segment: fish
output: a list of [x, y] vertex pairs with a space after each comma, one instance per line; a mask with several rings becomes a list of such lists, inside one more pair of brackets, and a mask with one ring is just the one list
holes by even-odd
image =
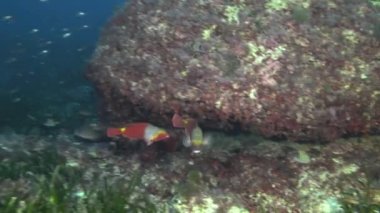
[[175, 112], [172, 118], [172, 126], [176, 128], [184, 128], [186, 133], [189, 134], [190, 134], [197, 125], [197, 121], [195, 119], [191, 118], [184, 118], [181, 116], [179, 114], [178, 110], [175, 110]]
[[79, 16], [85, 16], [87, 14], [85, 12], [81, 11], [79, 11], [79, 13], [78, 11], [76, 15]]
[[62, 38], [66, 38], [71, 36], [71, 33], [69, 31], [68, 33], [64, 33], [62, 36]]
[[193, 151], [199, 153], [202, 146], [208, 144], [205, 142], [207, 142], [204, 138], [202, 129], [199, 126], [197, 120], [196, 120], [192, 118], [183, 118], [180, 114], [179, 116], [178, 110], [175, 110], [175, 112], [172, 118], [172, 126], [176, 128], [183, 128], [185, 133], [185, 135], [183, 141], [183, 145], [186, 147], [191, 147], [195, 150]]
[[156, 142], [165, 140], [170, 138], [170, 136], [167, 132], [167, 131], [163, 129], [146, 122], [142, 122], [138, 123], [132, 123], [128, 124], [123, 127], [113, 128], [114, 127], [108, 128], [107, 129], [107, 136], [110, 137], [122, 136], [127, 138], [131, 140], [144, 140], [145, 142], [148, 146]]
[[199, 147], [203, 144], [203, 132], [199, 126], [196, 126], [190, 133], [186, 133], [184, 138], [183, 141], [184, 146], [188, 147], [192, 146]]
[[13, 19], [13, 16], [9, 15], [5, 16], [3, 16], [2, 19], [4, 21], [8, 21]]
[[35, 33], [39, 32], [39, 29], [35, 28], [31, 30], [30, 33]]
[[192, 131], [191, 133], [192, 145], [196, 147], [198, 147], [202, 146], [204, 142], [203, 133], [202, 129], [197, 125]]

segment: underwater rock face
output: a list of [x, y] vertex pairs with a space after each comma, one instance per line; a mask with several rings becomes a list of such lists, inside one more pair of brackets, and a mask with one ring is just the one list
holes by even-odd
[[87, 71], [87, 76], [95, 85], [101, 97], [104, 116], [109, 122], [115, 124], [128, 121], [146, 120], [155, 124], [169, 127], [174, 105], [180, 107], [182, 113], [197, 118], [201, 127], [228, 130], [240, 129], [259, 133], [265, 136], [298, 140], [332, 140], [345, 135], [380, 133], [380, 39], [379, 35], [380, 17], [376, 12], [380, 8], [369, 1], [350, 1], [330, 0], [308, 1], [298, 0], [276, 1], [253, 0], [224, 2], [219, 0], [201, 1], [168, 0], [132, 0], [113, 17], [105, 28]]

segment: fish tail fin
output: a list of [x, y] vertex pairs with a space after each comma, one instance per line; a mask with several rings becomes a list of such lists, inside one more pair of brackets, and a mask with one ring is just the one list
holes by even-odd
[[185, 147], [190, 147], [192, 143], [190, 135], [186, 134], [185, 135], [182, 139], [182, 142]]
[[122, 130], [121, 132], [120, 128], [108, 128], [107, 131], [107, 137], [114, 137], [119, 135], [122, 134]]

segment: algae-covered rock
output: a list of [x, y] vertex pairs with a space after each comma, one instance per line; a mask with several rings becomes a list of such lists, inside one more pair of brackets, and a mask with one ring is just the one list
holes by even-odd
[[228, 130], [240, 129], [260, 133], [265, 136], [298, 140], [332, 140], [345, 135], [379, 133], [380, 119], [380, 71], [379, 8], [376, 1], [356, 1], [324, 0], [319, 1], [289, 0], [201, 1], [167, 0], [148, 1], [144, 0], [132, 0], [112, 18], [104, 29], [87, 71], [88, 78], [93, 82], [101, 96], [104, 116], [110, 123], [121, 123], [130, 120], [145, 120], [169, 127], [174, 105], [180, 106], [181, 112], [197, 119], [201, 127]]

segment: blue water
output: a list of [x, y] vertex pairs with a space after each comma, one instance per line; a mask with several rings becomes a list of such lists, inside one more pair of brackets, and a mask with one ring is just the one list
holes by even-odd
[[[83, 72], [94, 49], [101, 30], [104, 25], [116, 9], [124, 5], [126, 0], [7, 0], [1, 0], [0, 5], [0, 97], [2, 109], [0, 113], [0, 126], [18, 117], [24, 117], [29, 113], [44, 106], [64, 103], [77, 100], [64, 100], [71, 94], [65, 94], [74, 88], [81, 88], [86, 91], [87, 83], [83, 76]], [[71, 91], [72, 94], [77, 92]], [[83, 97], [75, 97], [80, 99]]]

